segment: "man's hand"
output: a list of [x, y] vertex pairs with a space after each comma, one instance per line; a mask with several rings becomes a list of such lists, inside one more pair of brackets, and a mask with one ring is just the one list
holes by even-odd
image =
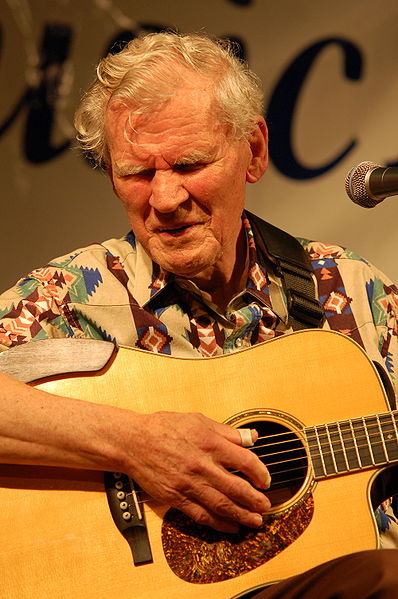
[[[197, 522], [224, 532], [237, 532], [240, 524], [258, 528], [262, 523], [262, 515], [271, 505], [265, 494], [255, 488], [268, 489], [270, 482], [270, 477], [267, 469], [253, 452], [243, 447], [239, 431], [227, 425], [218, 423], [200, 414], [158, 412], [150, 415], [142, 415], [140, 431], [135, 430], [131, 453], [128, 457], [127, 473], [135, 479], [146, 492], [159, 502], [178, 508]], [[248, 482], [226, 469], [243, 472], [253, 484]], [[257, 433], [252, 431], [253, 441], [257, 439]]]
[[[146, 492], [161, 503], [178, 508], [197, 522], [225, 532], [236, 532], [241, 524], [257, 528], [262, 522], [262, 515], [270, 506], [270, 502], [259, 489], [269, 488], [270, 479], [267, 469], [253, 452], [243, 446], [239, 431], [227, 425], [216, 422], [200, 414], [165, 412], [142, 414], [121, 408], [52, 395], [19, 382], [5, 375], [0, 375], [0, 411], [2, 415], [0, 430], [0, 462], [7, 463], [58, 466], [123, 472], [134, 478]], [[251, 483], [239, 477], [235, 471], [244, 473]], [[258, 437], [254, 430], [253, 441]]]

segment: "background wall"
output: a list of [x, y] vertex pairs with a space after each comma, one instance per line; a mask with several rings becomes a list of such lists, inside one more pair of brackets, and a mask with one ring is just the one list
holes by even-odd
[[82, 93], [92, 78], [94, 66], [116, 39], [130, 38], [140, 32], [172, 27], [184, 32], [203, 30], [216, 35], [237, 38], [250, 65], [262, 78], [271, 133], [271, 165], [262, 181], [248, 188], [248, 208], [294, 234], [348, 246], [377, 264], [394, 279], [398, 280], [397, 249], [398, 198], [390, 198], [370, 211], [352, 204], [344, 192], [344, 178], [352, 166], [364, 160], [390, 165], [398, 163], [398, 81], [395, 70], [398, 57], [398, 5], [396, 0], [379, 0], [376, 11], [373, 0], [220, 0], [145, 0], [0, 0], [1, 45], [0, 50], [0, 134], [1, 218], [0, 246], [3, 258], [0, 276], [0, 289], [5, 289], [29, 270], [81, 245], [123, 234], [127, 229], [125, 218], [105, 176], [92, 170], [71, 146], [73, 111]]

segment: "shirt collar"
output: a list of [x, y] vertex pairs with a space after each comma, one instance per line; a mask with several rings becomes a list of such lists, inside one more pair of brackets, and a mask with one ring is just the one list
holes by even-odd
[[134, 284], [132, 293], [139, 305], [143, 307], [160, 294], [170, 283], [174, 276], [160, 267], [160, 266], [153, 262], [140, 243], [136, 242], [136, 268]]

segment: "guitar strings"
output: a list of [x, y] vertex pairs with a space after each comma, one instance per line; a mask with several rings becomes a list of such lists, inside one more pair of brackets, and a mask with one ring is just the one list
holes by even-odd
[[[369, 450], [369, 455], [373, 455], [371, 450], [382, 446], [384, 455], [388, 460], [386, 443], [392, 442], [390, 440], [384, 441], [382, 440], [370, 443], [366, 434], [352, 438], [353, 445], [349, 447], [343, 445], [341, 438], [329, 439], [325, 433], [324, 437], [325, 443], [319, 442], [313, 444], [307, 443], [310, 450], [314, 449], [323, 451], [312, 453], [312, 457], [329, 457], [338, 454], [343, 455], [347, 452], [355, 452], [356, 449], [360, 450], [365, 449]], [[280, 455], [296, 451], [304, 452], [305, 448], [303, 444], [303, 446], [272, 453], [258, 455], [259, 458], [269, 458], [273, 456]], [[271, 445], [279, 445], [300, 440], [293, 433], [288, 432], [277, 435], [271, 435], [271, 437], [286, 435], [292, 435], [289, 439], [282, 441], [272, 442]], [[249, 450], [254, 451], [257, 449], [266, 448], [266, 444], [263, 445], [250, 447]], [[289, 459], [278, 462], [273, 462], [271, 465], [287, 463], [293, 459]], [[333, 447], [334, 442], [338, 441], [339, 447]], [[268, 439], [264, 436], [259, 438], [258, 440]], [[361, 441], [367, 441], [362, 444]], [[324, 450], [326, 445], [328, 449]], [[384, 432], [393, 432], [392, 428], [391, 431]]]
[[[300, 456], [278, 461], [267, 464], [267, 467], [270, 471], [272, 477], [277, 477], [281, 475], [289, 475], [287, 473], [302, 472], [307, 469], [307, 455], [305, 452], [305, 446], [294, 448], [273, 453], [260, 455], [256, 454], [259, 459], [280, 456], [287, 453], [296, 452], [301, 452]], [[360, 466], [359, 461], [357, 456], [358, 466], [349, 468], [346, 456], [343, 460], [347, 463], [348, 469], [340, 471], [335, 469], [333, 462], [327, 464], [335, 470], [329, 475], [333, 475], [343, 474], [352, 470], [362, 470], [365, 468], [370, 468], [379, 464], [373, 462], [365, 466]], [[259, 437], [257, 441], [283, 436], [290, 435], [292, 438], [276, 443], [272, 442], [271, 445], [287, 443], [298, 440], [292, 431], [288, 431], [281, 433]], [[278, 481], [272, 485], [272, 489], [283, 487], [284, 485], [304, 481], [305, 476], [303, 475], [295, 478], [289, 477]], [[357, 444], [347, 449], [350, 451], [358, 450], [358, 456], [362, 449], [367, 448], [369, 451], [369, 443], [365, 434], [361, 437], [357, 437], [356, 440], [366, 440], [366, 444]], [[300, 466], [287, 469], [274, 470], [274, 466], [289, 464], [299, 461], [303, 462]], [[321, 456], [328, 458], [338, 452], [342, 455], [344, 454], [342, 447], [341, 449], [332, 451], [323, 451]], [[230, 473], [239, 475], [246, 480], [248, 479], [243, 473], [238, 470], [229, 470]], [[264, 447], [268, 445], [261, 445], [248, 448], [251, 452]], [[153, 501], [152, 499], [137, 500], [140, 505]], [[384, 445], [381, 441], [373, 445], [373, 447], [382, 446], [384, 451]], [[320, 452], [312, 457], [320, 457]], [[133, 493], [127, 493], [126, 496], [131, 496]], [[268, 493], [270, 489], [261, 492]], [[393, 432], [394, 428], [389, 431], [384, 432]], [[370, 451], [368, 457], [372, 457]], [[328, 445], [330, 446], [329, 440]]]
[[[382, 445], [387, 458], [387, 449], [386, 445], [395, 439], [397, 441], [397, 427], [394, 421], [391, 428], [386, 428], [386, 422], [379, 422], [366, 423], [364, 419], [357, 418], [349, 421], [343, 421], [342, 424], [350, 423], [354, 425], [347, 429], [342, 429], [339, 422], [330, 423], [302, 429], [300, 432], [305, 434], [307, 443], [310, 450], [314, 448], [324, 450], [326, 445], [332, 451], [326, 453], [322, 450], [322, 455], [333, 455], [336, 451], [344, 454], [345, 450], [349, 451], [357, 448], [370, 447], [370, 451], [377, 445]], [[293, 431], [288, 430], [281, 433], [275, 433], [268, 435], [258, 437], [256, 444], [260, 441], [265, 440], [269, 443], [271, 439], [275, 439], [288, 436], [290, 440], [273, 441], [271, 445], [277, 445], [300, 439]], [[367, 440], [365, 445], [359, 446], [357, 441]], [[313, 432], [316, 433], [312, 439], [307, 436]], [[268, 446], [266, 445], [256, 445], [256, 449]], [[351, 442], [350, 447], [346, 443]]]
[[[393, 412], [387, 412], [376, 416], [366, 416], [342, 421], [338, 421], [321, 424], [310, 427], [304, 427], [298, 431], [301, 432], [308, 432], [313, 430], [325, 435], [328, 432], [333, 435], [337, 434], [340, 438], [340, 433], [344, 438], [344, 433], [348, 432], [351, 436], [359, 430], [354, 428], [358, 424], [365, 433], [366, 437], [366, 429], [373, 426], [377, 431], [377, 435], [389, 433], [393, 433], [397, 438], [398, 432], [398, 425], [393, 418]], [[267, 439], [274, 436], [277, 437], [294, 433], [290, 429], [281, 433], [273, 433], [272, 435], [260, 437], [256, 440]], [[391, 418], [391, 423], [381, 422], [379, 418], [385, 416]], [[373, 418], [373, 422], [366, 422], [368, 418]], [[344, 425], [349, 425], [348, 429], [341, 428]], [[392, 428], [385, 428], [386, 423], [388, 427], [392, 424]], [[378, 421], [374, 421], [375, 417], [379, 419]], [[336, 430], [330, 430], [332, 426]]]

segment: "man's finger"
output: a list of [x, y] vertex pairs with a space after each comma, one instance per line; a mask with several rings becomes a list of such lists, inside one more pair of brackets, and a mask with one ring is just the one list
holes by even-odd
[[183, 504], [178, 505], [177, 507], [199, 524], [210, 526], [221, 532], [237, 532], [239, 529], [239, 524], [253, 528], [259, 528], [263, 523], [263, 518], [261, 513], [253, 512], [234, 502], [221, 493], [210, 488], [200, 495], [200, 503], [196, 500], [184, 500]]

